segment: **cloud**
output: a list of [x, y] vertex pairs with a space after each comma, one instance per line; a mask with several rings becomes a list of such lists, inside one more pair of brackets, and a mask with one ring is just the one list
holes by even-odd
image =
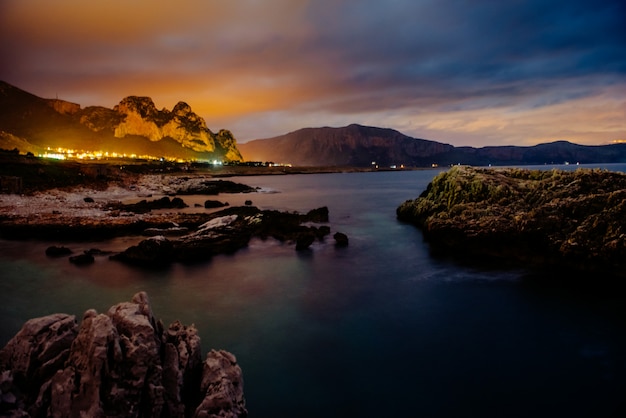
[[[41, 96], [58, 96], [85, 105], [113, 106], [122, 98], [131, 94], [151, 96], [158, 106], [172, 107], [179, 100], [185, 101], [206, 118], [209, 125], [225, 123], [243, 140], [276, 135], [302, 126], [345, 125], [354, 122], [411, 129], [411, 134], [437, 134], [454, 141], [528, 142], [557, 131], [564, 118], [540, 118], [554, 109], [584, 102], [591, 113], [583, 120], [595, 121], [616, 99], [605, 96], [612, 88], [621, 91], [626, 83], [626, 6], [621, 1], [553, 0], [514, 0], [505, 2], [456, 0], [268, 0], [156, 2], [152, 1], [2, 0], [0, 7], [0, 38], [10, 40], [0, 45], [0, 78]], [[545, 134], [527, 135], [515, 127], [520, 114], [534, 115], [545, 123]], [[594, 130], [578, 127], [571, 137], [581, 138]], [[626, 122], [616, 122], [620, 136]], [[406, 122], [410, 120], [430, 120], [429, 124]], [[449, 132], [432, 128], [448, 126]], [[490, 134], [479, 138], [476, 132]]]

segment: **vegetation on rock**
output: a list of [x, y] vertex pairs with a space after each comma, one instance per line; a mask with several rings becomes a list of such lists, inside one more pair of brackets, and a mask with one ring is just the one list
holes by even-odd
[[548, 171], [519, 169], [481, 169], [462, 166], [457, 166], [436, 176], [419, 198], [404, 202], [397, 210], [397, 219], [413, 223], [422, 229], [433, 250], [467, 257], [484, 256], [528, 262], [597, 270], [622, 275], [626, 256], [626, 174], [597, 170], [578, 169], [572, 172], [557, 170]]

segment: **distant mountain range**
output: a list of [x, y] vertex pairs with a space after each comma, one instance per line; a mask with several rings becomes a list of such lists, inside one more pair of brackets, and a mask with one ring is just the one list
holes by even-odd
[[453, 164], [482, 165], [511, 165], [579, 163], [607, 163], [626, 162], [626, 143], [600, 146], [586, 146], [560, 141], [527, 147], [513, 146], [459, 147], [428, 140], [409, 137], [395, 130], [357, 125], [335, 128], [305, 128], [281, 136], [238, 144], [230, 131], [221, 129], [217, 134], [208, 129], [204, 120], [184, 102], [178, 102], [171, 111], [166, 109], [158, 110], [150, 97], [128, 96], [112, 109], [98, 106], [83, 107], [63, 100], [40, 98], [0, 80], [0, 149], [13, 150], [38, 154], [48, 147], [169, 157], [187, 159], [216, 159], [230, 161], [253, 161], [287, 163], [297, 166], [370, 166], [374, 163], [380, 167], [428, 167], [434, 164], [442, 166]]
[[518, 146], [492, 146], [479, 148], [469, 147], [458, 147], [433, 141], [409, 137], [395, 130], [363, 126], [354, 124], [345, 127], [335, 128], [305, 128], [274, 138], [254, 140], [237, 146], [246, 160], [269, 161], [280, 163], [290, 163], [296, 166], [368, 166], [374, 163], [382, 167], [397, 166], [424, 167], [436, 164], [441, 166], [453, 164], [480, 165], [520, 165], [578, 163], [626, 163], [626, 144], [615, 144], [599, 146], [583, 146], [564, 141], [559, 141], [526, 147]]
[[150, 97], [128, 96], [112, 109], [96, 106], [82, 108], [77, 104], [61, 100], [40, 98], [0, 80], [0, 149], [15, 149], [36, 154], [45, 149], [59, 147], [80, 150], [109, 152], [188, 159], [213, 159], [238, 161], [242, 159], [233, 136], [228, 130], [221, 130], [216, 134], [208, 129], [204, 120], [192, 111], [188, 104], [180, 102], [170, 111], [166, 109], [158, 110]]

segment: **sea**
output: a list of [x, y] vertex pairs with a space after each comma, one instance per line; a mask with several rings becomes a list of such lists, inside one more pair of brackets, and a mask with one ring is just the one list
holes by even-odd
[[[79, 322], [87, 308], [101, 312], [143, 290], [148, 293], [155, 316], [167, 325], [175, 320], [197, 326], [204, 351], [223, 348], [235, 354], [243, 370], [245, 398], [251, 417], [626, 417], [626, 295], [602, 284], [605, 277], [589, 274], [584, 283], [570, 284], [567, 272], [544, 272], [518, 267], [461, 264], [452, 259], [433, 257], [418, 228], [396, 220], [396, 208], [405, 200], [417, 198], [440, 169], [434, 170], [234, 177], [230, 180], [261, 188], [258, 193], [218, 196], [234, 206], [250, 199], [258, 208], [303, 212], [323, 206], [329, 207], [331, 233], [344, 232], [349, 238], [349, 247], [337, 248], [331, 236], [298, 253], [293, 244], [254, 238], [247, 247], [231, 255], [220, 255], [207, 262], [155, 270], [131, 267], [98, 255], [93, 265], [75, 266], [65, 258], [47, 258], [45, 248], [58, 242], [0, 240], [0, 347], [5, 344], [29, 318], [60, 312], [75, 314]], [[139, 241], [137, 236], [96, 242], [63, 242], [76, 253], [90, 248], [119, 251]], [[626, 165], [603, 165], [604, 170], [626, 171]], [[187, 203], [201, 202], [207, 197], [185, 196]], [[557, 168], [575, 169], [574, 165]]]

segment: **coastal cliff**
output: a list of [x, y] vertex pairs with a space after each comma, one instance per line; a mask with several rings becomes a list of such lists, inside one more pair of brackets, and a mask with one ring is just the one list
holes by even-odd
[[105, 314], [99, 314], [93, 309], [86, 311], [80, 326], [73, 315], [56, 314], [29, 320], [0, 352], [0, 415], [18, 417], [40, 416], [57, 417], [87, 416], [92, 417], [114, 416], [119, 417], [246, 417], [242, 372], [234, 355], [225, 351], [210, 350], [203, 363], [199, 336], [194, 326], [186, 326], [177, 321], [165, 329], [162, 323], [154, 317], [145, 291], [133, 296], [132, 300], [112, 306]]
[[397, 210], [397, 219], [418, 225], [434, 252], [469, 259], [495, 259], [542, 266], [556, 266], [585, 271], [600, 271], [623, 277], [626, 257], [626, 175], [622, 173], [581, 169], [571, 172], [556, 170], [547, 171], [516, 169], [483, 169], [458, 166], [436, 176], [419, 198], [404, 202]]

